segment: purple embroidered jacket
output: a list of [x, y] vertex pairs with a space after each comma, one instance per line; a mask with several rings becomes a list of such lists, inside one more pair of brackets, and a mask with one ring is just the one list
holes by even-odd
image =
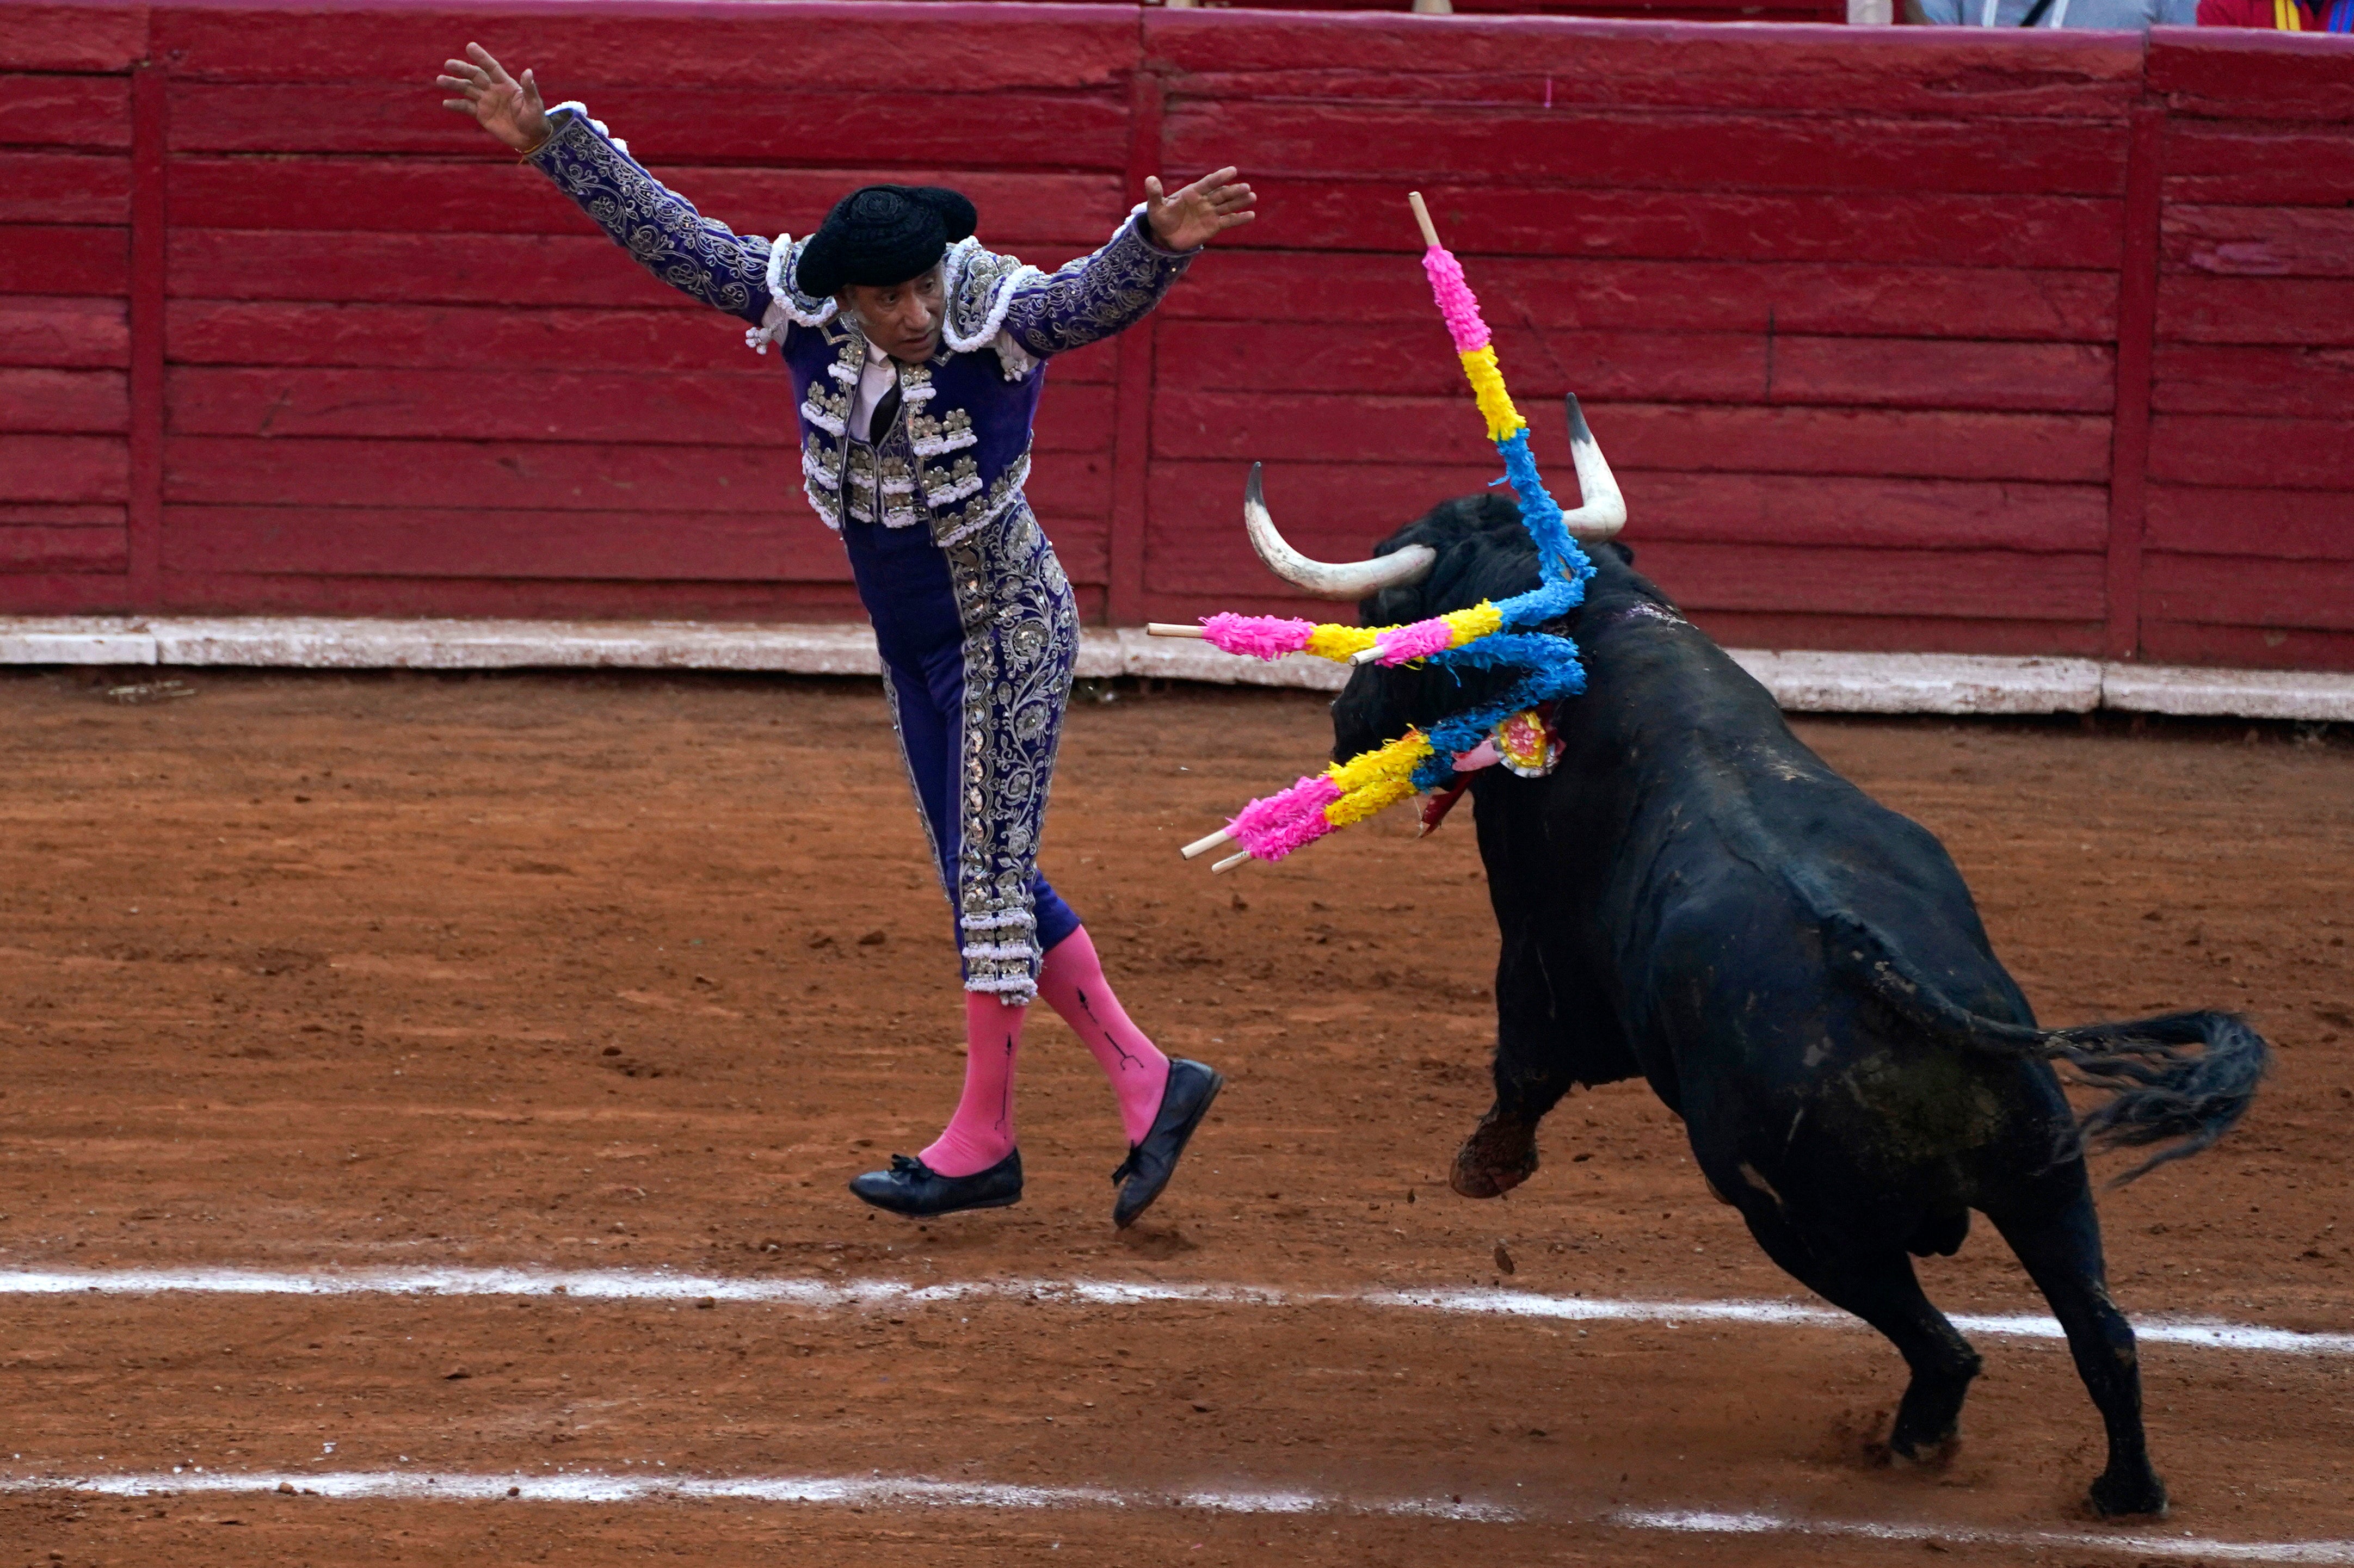
[[1049, 275], [967, 238], [945, 256], [942, 347], [926, 366], [897, 366], [902, 413], [873, 443], [852, 440], [844, 429], [867, 345], [855, 322], [841, 318], [834, 302], [801, 293], [794, 272], [806, 239], [736, 235], [655, 179], [577, 102], [550, 111], [557, 131], [530, 158], [618, 242], [672, 287], [753, 323], [748, 340], [759, 350], [775, 342], [791, 376], [801, 420], [805, 494], [821, 517], [837, 531], [847, 517], [898, 528], [924, 520], [943, 546], [979, 531], [1005, 514], [1022, 494], [1045, 358], [1113, 334], [1147, 314], [1187, 268], [1194, 252], [1170, 252], [1152, 240], [1138, 209], [1100, 249]]

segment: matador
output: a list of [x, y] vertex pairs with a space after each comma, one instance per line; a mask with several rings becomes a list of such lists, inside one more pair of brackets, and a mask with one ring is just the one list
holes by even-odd
[[1125, 1228], [1158, 1197], [1224, 1080], [1205, 1064], [1165, 1056], [1127, 1017], [1084, 926], [1036, 868], [1037, 853], [1080, 634], [1071, 586], [1024, 497], [1035, 415], [1051, 356], [1115, 334], [1149, 313], [1212, 237], [1253, 217], [1253, 193], [1228, 167], [1169, 195], [1158, 180], [1101, 249], [1049, 274], [979, 244], [973, 204], [948, 188], [877, 185], [850, 192], [806, 238], [738, 235], [658, 181], [577, 101], [546, 110], [531, 70], [513, 78], [478, 44], [438, 79], [446, 100], [545, 174], [620, 245], [663, 282], [747, 323], [752, 348], [777, 347], [796, 397], [805, 498], [844, 545], [884, 665], [883, 684], [918, 810], [950, 903], [966, 998], [967, 1060], [962, 1095], [943, 1132], [926, 1149], [852, 1180], [851, 1192], [875, 1206], [917, 1218], [1017, 1202], [1023, 1184], [1013, 1109], [1015, 1058], [1027, 1006], [1041, 994], [1088, 1045], [1113, 1085], [1129, 1149], [1115, 1171], [1115, 1224]]

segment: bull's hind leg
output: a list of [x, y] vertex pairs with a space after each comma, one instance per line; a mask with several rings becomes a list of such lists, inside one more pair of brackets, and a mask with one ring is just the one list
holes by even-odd
[[2105, 1423], [2108, 1443], [2107, 1467], [2091, 1486], [2091, 1501], [2105, 1516], [2164, 1513], [2168, 1492], [2150, 1463], [2144, 1429], [2136, 1340], [2128, 1321], [2110, 1298], [2106, 1287], [2097, 1216], [2080, 1160], [2052, 1173], [2032, 1202], [1990, 1217], [2041, 1290], [2065, 1332], [2074, 1364]]
[[1912, 1376], [1888, 1436], [1891, 1452], [1909, 1461], [1935, 1460], [1955, 1436], [1969, 1385], [1980, 1369], [1980, 1357], [1921, 1289], [1911, 1259], [1901, 1247], [1810, 1246], [1776, 1213], [1744, 1204], [1744, 1213], [1761, 1245], [1780, 1266], [1833, 1304], [1859, 1317], [1883, 1334], [1903, 1357]]

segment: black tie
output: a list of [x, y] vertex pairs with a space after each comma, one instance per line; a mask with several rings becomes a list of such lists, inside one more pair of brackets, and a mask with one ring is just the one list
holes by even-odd
[[889, 431], [902, 405], [901, 390], [895, 375], [894, 383], [875, 406], [871, 414], [868, 428], [868, 444], [879, 445]]

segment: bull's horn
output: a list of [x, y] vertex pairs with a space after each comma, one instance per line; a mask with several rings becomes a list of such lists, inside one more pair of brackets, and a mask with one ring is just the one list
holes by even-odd
[[1574, 464], [1581, 493], [1581, 506], [1564, 514], [1564, 526], [1574, 538], [1598, 541], [1612, 537], [1622, 528], [1628, 516], [1623, 497], [1585, 420], [1575, 395], [1566, 397], [1567, 420]]
[[1432, 546], [1410, 544], [1385, 556], [1342, 564], [1319, 562], [1300, 555], [1281, 538], [1264, 503], [1260, 464], [1252, 464], [1243, 513], [1250, 539], [1260, 558], [1277, 577], [1320, 598], [1352, 601], [1365, 599], [1385, 588], [1416, 583], [1428, 575], [1437, 556]]

